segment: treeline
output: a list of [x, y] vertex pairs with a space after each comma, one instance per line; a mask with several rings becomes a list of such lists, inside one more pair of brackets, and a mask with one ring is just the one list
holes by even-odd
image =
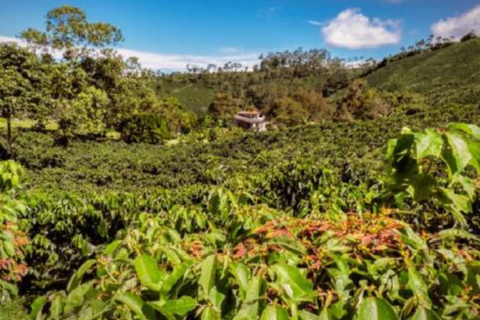
[[335, 113], [336, 105], [327, 105], [326, 98], [339, 90], [347, 87], [352, 80], [367, 70], [375, 67], [375, 61], [371, 59], [356, 65], [349, 65], [346, 61], [334, 57], [326, 50], [313, 49], [307, 51], [299, 48], [293, 51], [271, 53], [259, 56], [260, 62], [251, 69], [243, 67], [241, 64], [228, 62], [223, 66], [209, 64], [207, 68], [202, 68], [189, 66], [186, 73], [179, 72], [161, 76], [159, 80], [169, 86], [173, 84], [182, 85], [194, 84], [213, 89], [216, 93], [215, 98], [209, 108], [208, 115], [222, 124], [228, 123], [234, 113], [242, 109], [257, 109], [262, 111], [278, 125], [289, 125], [328, 119]]

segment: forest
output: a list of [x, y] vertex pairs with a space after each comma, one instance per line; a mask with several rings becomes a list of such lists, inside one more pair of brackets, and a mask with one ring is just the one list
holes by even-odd
[[[322, 49], [285, 51], [263, 54], [253, 69], [234, 62], [202, 68], [188, 65], [186, 72], [163, 73], [143, 68], [136, 58], [121, 56], [115, 48], [123, 41], [122, 31], [110, 23], [90, 21], [84, 11], [71, 5], [51, 9], [45, 16], [45, 28], [20, 31], [21, 42], [0, 44], [0, 319], [63, 320], [109, 319], [142, 320], [179, 319], [226, 320], [393, 320], [480, 319], [480, 147], [480, 38], [472, 32], [459, 39], [428, 37], [380, 61], [365, 59], [353, 65]], [[241, 110], [260, 110], [269, 120], [268, 131], [254, 133], [233, 126], [232, 117]]]

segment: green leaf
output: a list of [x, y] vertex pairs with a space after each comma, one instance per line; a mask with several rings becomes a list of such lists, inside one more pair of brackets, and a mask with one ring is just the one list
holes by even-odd
[[113, 256], [113, 254], [120, 245], [121, 245], [122, 241], [118, 240], [117, 240], [107, 245], [103, 253], [104, 254], [108, 256]]
[[[322, 320], [322, 318], [319, 318], [318, 315], [312, 313], [304, 310], [300, 310], [299, 312], [298, 310], [298, 315], [300, 320]], [[332, 320], [327, 318], [327, 319], [324, 320]]]
[[478, 174], [480, 174], [480, 143], [478, 142], [473, 142], [469, 141], [467, 144], [469, 150], [472, 156], [472, 158], [470, 164], [476, 169]]
[[448, 143], [451, 149], [451, 152], [453, 163], [450, 161], [446, 163], [450, 166], [449, 167], [452, 175], [462, 172], [470, 162], [472, 159], [472, 155], [469, 150], [468, 145], [464, 138], [461, 134], [454, 132], [447, 132], [446, 135]]
[[323, 309], [318, 320], [332, 320], [332, 317], [329, 311], [325, 308], [326, 309]]
[[177, 299], [163, 300], [165, 301], [150, 302], [149, 304], [154, 308], [161, 312], [166, 312], [169, 314], [175, 315], [184, 316], [188, 313], [196, 308], [198, 304], [196, 300], [188, 296], [182, 296], [181, 298]]
[[65, 305], [64, 302], [64, 298], [65, 298], [62, 294], [58, 294], [51, 303], [50, 309], [50, 313], [54, 319], [60, 319], [60, 318], [63, 313], [63, 309]]
[[453, 180], [455, 182], [459, 183], [467, 194], [469, 198], [473, 200], [475, 196], [476, 190], [475, 184], [471, 179], [466, 176], [462, 175], [456, 175]]
[[413, 291], [414, 295], [418, 297], [422, 303], [428, 304], [429, 307], [431, 303], [428, 294], [428, 287], [427, 285], [420, 274], [413, 265], [410, 265], [408, 269], [408, 274], [409, 278], [408, 283], [409, 288]]
[[66, 302], [65, 308], [65, 312], [67, 312], [79, 306], [81, 306], [85, 302], [87, 294], [92, 288], [93, 284], [93, 281], [86, 283], [79, 286], [71, 292], [68, 295]]
[[428, 172], [423, 174], [418, 174], [411, 177], [411, 186], [407, 190], [412, 197], [413, 197], [414, 201], [418, 202], [430, 199], [433, 191], [437, 183], [437, 182]]
[[76, 288], [77, 288], [80, 283], [82, 280], [85, 273], [94, 265], [96, 261], [94, 260], [87, 260], [77, 271], [71, 278], [67, 286], [67, 291], [70, 292]]
[[164, 273], [161, 272], [157, 265], [156, 261], [152, 256], [142, 255], [137, 257], [134, 261], [134, 266], [137, 274], [143, 286], [147, 287], [149, 289], [156, 291], [160, 291], [160, 282]]
[[456, 219], [464, 225], [468, 224], [466, 220], [461, 213], [470, 213], [472, 210], [472, 203], [469, 197], [464, 195], [455, 194], [454, 190], [443, 188], [439, 188], [442, 193], [442, 205], [451, 211], [454, 215]]
[[167, 294], [169, 293], [178, 281], [184, 277], [187, 271], [190, 267], [192, 264], [192, 262], [185, 262], [175, 267], [171, 274], [166, 277], [165, 278], [162, 284], [162, 290], [161, 288], [162, 293]]
[[277, 264], [272, 267], [272, 269], [275, 274], [277, 278], [276, 281], [282, 288], [286, 292], [287, 296], [295, 302], [312, 301], [314, 296], [313, 285], [300, 271], [297, 267], [292, 266], [285, 264]]
[[240, 288], [241, 292], [242, 299], [245, 299], [245, 297], [247, 289], [248, 280], [250, 276], [250, 269], [246, 266], [243, 264], [238, 262], [234, 262], [229, 265], [229, 268], [231, 272], [237, 281], [238, 284]]
[[287, 237], [282, 236], [278, 236], [271, 239], [264, 244], [269, 245], [277, 245], [283, 247], [284, 249], [293, 253], [296, 255], [301, 256], [306, 254], [306, 250], [304, 246], [297, 240]]
[[248, 282], [246, 296], [243, 300], [244, 300], [238, 313], [235, 315], [234, 320], [245, 320], [249, 319], [253, 320], [258, 319], [259, 315], [260, 307], [260, 302], [261, 298], [265, 295], [265, 282], [261, 276], [257, 276], [252, 278], [252, 280]]
[[444, 142], [441, 134], [437, 131], [433, 129], [428, 129], [423, 133], [416, 133], [415, 136], [416, 147], [416, 151], [417, 161], [430, 156], [438, 157], [441, 155], [443, 143]]
[[201, 316], [201, 320], [221, 320], [221, 317], [219, 313], [214, 308], [210, 307], [206, 307], [203, 311]]
[[479, 238], [475, 235], [465, 230], [461, 229], [447, 229], [439, 232], [438, 231], [437, 237], [441, 239], [450, 239], [454, 240], [458, 238], [461, 239], [466, 239], [480, 242], [480, 238]]
[[357, 320], [399, 320], [398, 316], [390, 304], [384, 300], [379, 298], [370, 297], [363, 300], [360, 305], [358, 311], [358, 315]]
[[478, 140], [480, 140], [480, 129], [478, 126], [470, 124], [460, 123], [453, 123], [448, 125], [448, 128], [451, 130], [463, 131], [465, 133]]
[[217, 310], [221, 310], [221, 307], [226, 297], [225, 294], [218, 290], [216, 286], [212, 287], [208, 296], [208, 299], [211, 303]]
[[208, 296], [212, 287], [215, 285], [215, 280], [217, 265], [217, 260], [215, 255], [209, 255], [201, 264], [201, 272], [199, 280], [199, 283], [203, 290], [205, 296]]
[[263, 312], [261, 317], [260, 320], [288, 320], [290, 319], [288, 314], [282, 307], [278, 306], [267, 306], [267, 307]]
[[434, 312], [433, 311], [422, 306], [420, 306], [416, 311], [414, 315], [411, 320], [441, 320], [441, 318]]
[[115, 296], [115, 300], [127, 306], [138, 316], [142, 319], [147, 320], [155, 320], [154, 312], [147, 306], [141, 298], [131, 293], [117, 293]]
[[42, 310], [42, 309], [47, 302], [48, 300], [46, 296], [41, 296], [34, 301], [31, 306], [31, 312], [29, 316], [30, 320], [33, 320], [37, 318], [37, 315], [40, 315]]

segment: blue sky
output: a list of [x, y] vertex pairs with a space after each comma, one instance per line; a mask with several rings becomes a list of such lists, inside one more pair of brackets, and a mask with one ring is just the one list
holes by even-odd
[[34, 1], [30, 0], [0, 0], [0, 41], [16, 36], [20, 31], [30, 27], [43, 28], [43, 17], [49, 9], [64, 4], [76, 5], [86, 11], [89, 20], [110, 22], [121, 28], [126, 39], [121, 47], [125, 54], [138, 54], [146, 66], [177, 69], [186, 62], [203, 65], [208, 59], [220, 63], [227, 60], [237, 60], [250, 64], [255, 62], [258, 53], [298, 48], [325, 48], [343, 59], [362, 56], [380, 58], [432, 33], [432, 26], [439, 33], [459, 34], [468, 29], [480, 30], [480, 0], [139, 0], [135, 1], [125, 0], [65, 0], [61, 1], [51, 0]]

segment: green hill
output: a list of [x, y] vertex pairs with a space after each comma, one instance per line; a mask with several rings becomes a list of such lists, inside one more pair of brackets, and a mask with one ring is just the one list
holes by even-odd
[[419, 54], [390, 63], [368, 75], [366, 79], [371, 86], [388, 90], [406, 90], [422, 94], [429, 97], [445, 99], [452, 102], [467, 103], [477, 103], [480, 95], [480, 38], [458, 43], [442, 49], [433, 51], [425, 51]]
[[162, 82], [163, 96], [169, 96], [177, 98], [182, 105], [186, 107], [189, 111], [193, 112], [198, 115], [206, 112], [209, 106], [214, 99], [215, 93], [213, 89], [197, 84], [193, 84]]

